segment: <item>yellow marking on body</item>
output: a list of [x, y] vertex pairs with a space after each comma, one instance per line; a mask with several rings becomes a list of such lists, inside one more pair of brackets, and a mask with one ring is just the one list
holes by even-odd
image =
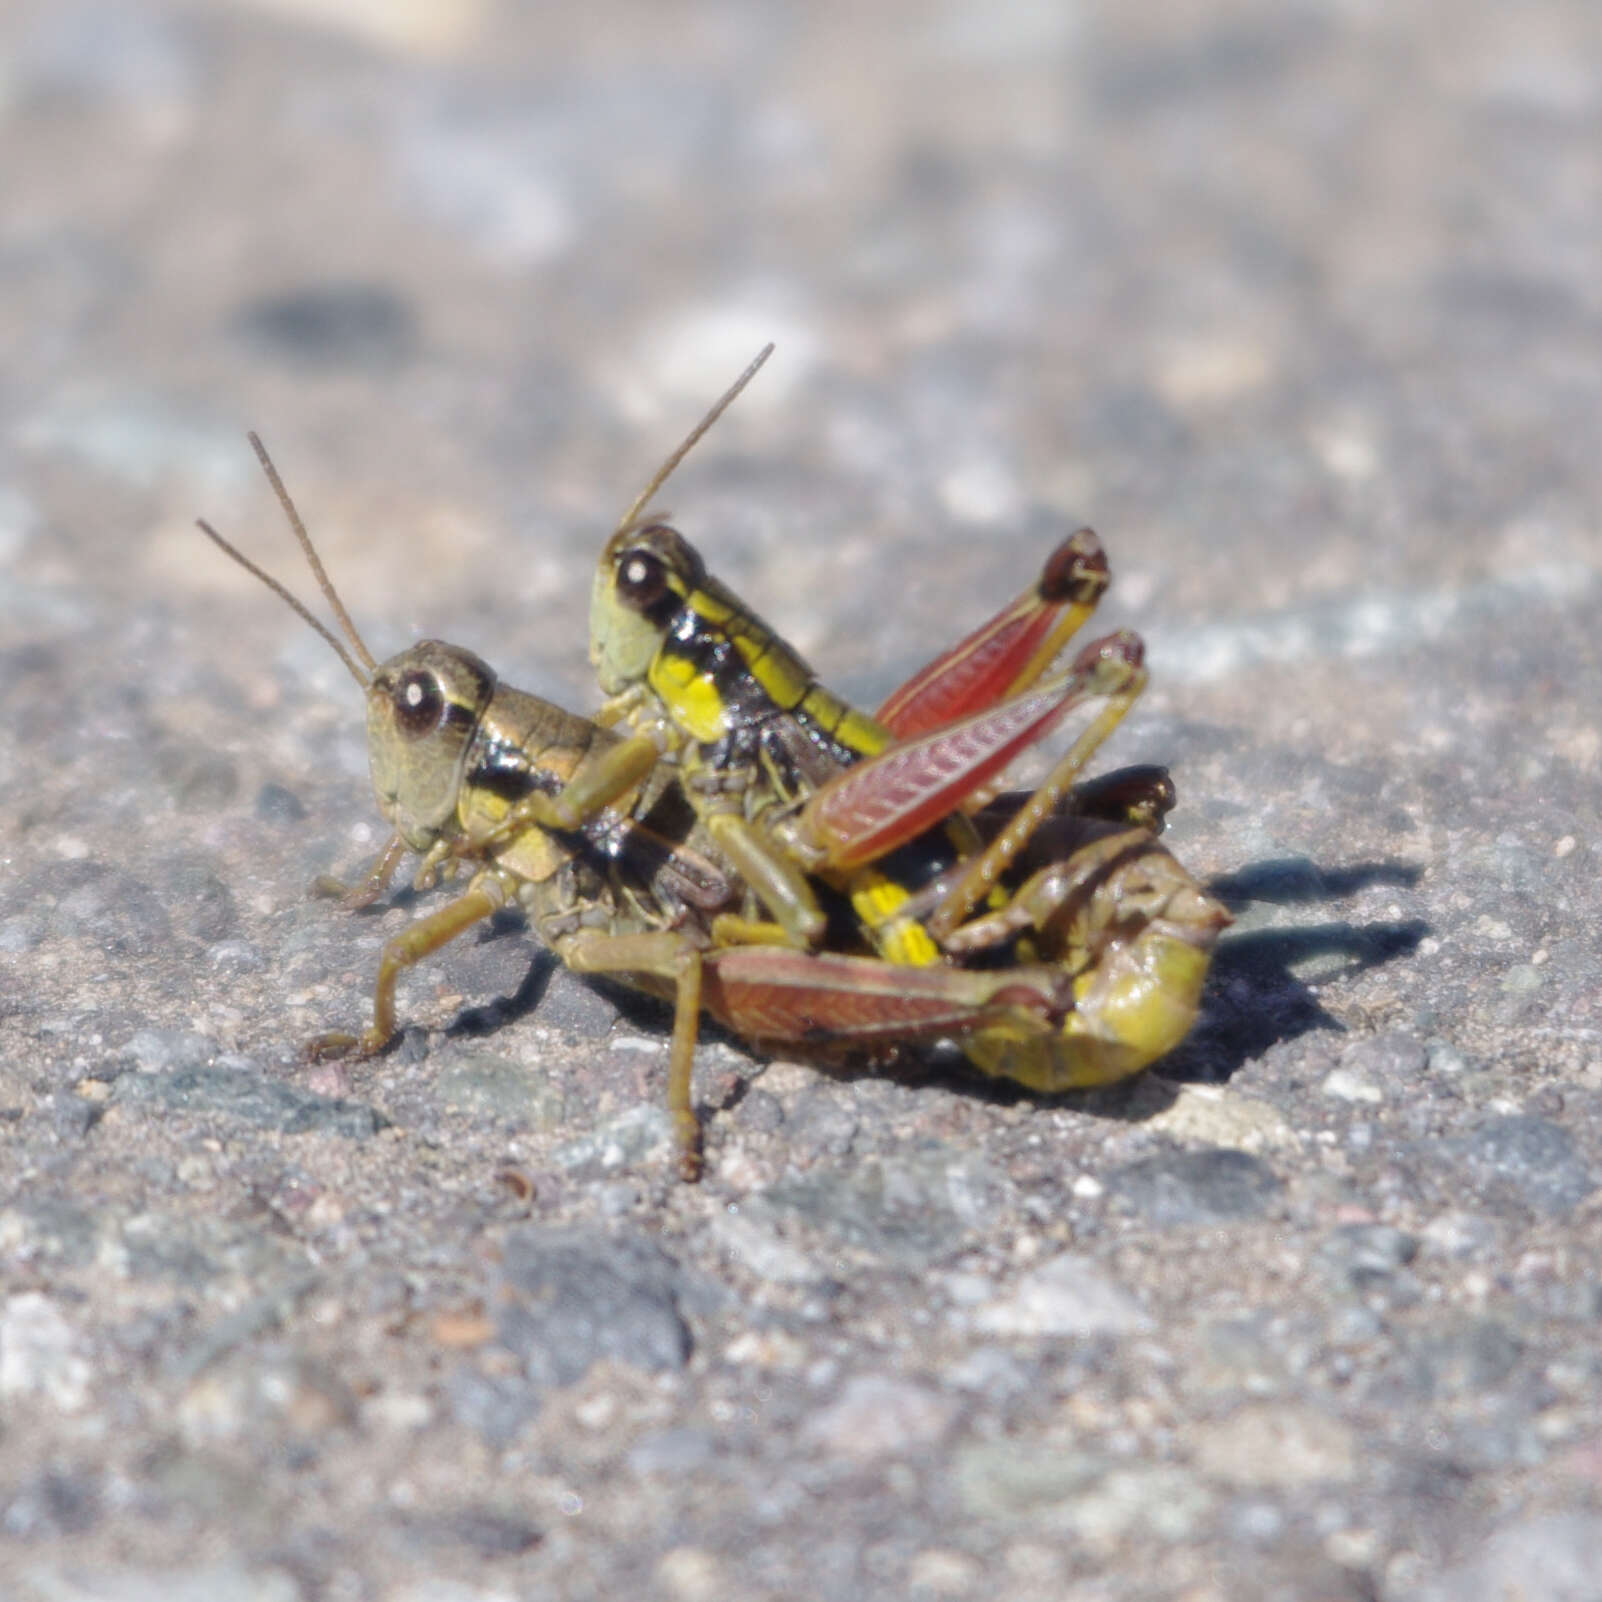
[[928, 966], [940, 961], [940, 950], [921, 924], [902, 914], [909, 897], [907, 889], [897, 881], [877, 872], [863, 871], [852, 876], [849, 887], [851, 904], [859, 922], [869, 934], [876, 951], [887, 960], [906, 966]]
[[664, 649], [652, 661], [648, 676], [650, 688], [668, 710], [674, 722], [697, 742], [709, 743], [718, 740], [727, 732], [728, 708], [711, 679], [699, 671], [689, 659]]

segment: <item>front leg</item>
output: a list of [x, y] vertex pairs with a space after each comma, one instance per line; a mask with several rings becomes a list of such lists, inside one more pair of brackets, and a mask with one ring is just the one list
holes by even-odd
[[448, 943], [474, 924], [492, 916], [507, 903], [510, 891], [499, 875], [489, 872], [479, 875], [465, 893], [431, 915], [416, 922], [386, 943], [381, 956], [374, 991], [372, 1022], [358, 1037], [338, 1031], [315, 1036], [304, 1048], [305, 1055], [313, 1060], [349, 1054], [367, 1058], [382, 1052], [396, 1034], [394, 997], [399, 974]]
[[383, 851], [365, 876], [354, 887], [329, 875], [320, 875], [311, 883], [310, 892], [313, 896], [337, 899], [342, 910], [359, 910], [373, 903], [383, 892], [409, 848], [398, 834], [391, 837]]

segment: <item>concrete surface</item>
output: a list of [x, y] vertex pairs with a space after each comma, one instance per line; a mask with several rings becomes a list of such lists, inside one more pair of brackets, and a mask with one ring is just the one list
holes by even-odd
[[[502, 1598], [1036, 1598], [1084, 1602], [1602, 1598], [1602, 996], [1597, 765], [1602, 758], [1602, 11], [1582, 3], [817, 4], [86, 3], [11, 0], [0, 19], [0, 1587], [5, 1602], [502, 1602]], [[473, 646], [512, 682], [588, 708], [582, 610], [595, 544], [682, 429], [767, 337], [778, 356], [664, 498], [718, 567], [850, 692], [868, 699], [1025, 580], [1056, 533], [1094, 523], [1117, 574], [1105, 615], [1146, 635], [1155, 685], [1107, 760], [1167, 760], [1181, 790], [1173, 848], [1237, 909], [1199, 1029], [1157, 1078], [1100, 1098], [1012, 1096], [937, 1061], [924, 1077], [830, 1076], [709, 1042], [698, 1065], [711, 1162], [699, 1189], [670, 1181], [660, 1106], [664, 1020], [552, 973], [515, 927], [449, 951], [402, 986], [406, 1041], [378, 1063], [306, 1069], [297, 1042], [362, 1017], [379, 946], [416, 905], [347, 916], [303, 896], [314, 873], [351, 870], [378, 842], [354, 686], [320, 641], [194, 534], [204, 513], [300, 590], [311, 590], [242, 434], [264, 433], [375, 650], [430, 633]]]

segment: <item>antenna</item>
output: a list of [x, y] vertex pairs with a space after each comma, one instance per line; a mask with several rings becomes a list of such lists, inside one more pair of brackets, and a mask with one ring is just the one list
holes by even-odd
[[[377, 667], [376, 661], [358, 634], [348, 613], [329, 579], [295, 506], [276, 468], [257, 434], [253, 430], [247, 436], [270, 482], [325, 597], [332, 609], [357, 657], [371, 674]], [[287, 597], [287, 593], [274, 583], [273, 588]], [[261, 578], [267, 577], [258, 569], [252, 568]]]
[[283, 585], [242, 553], [203, 519], [197, 519], [198, 528], [230, 558], [259, 580], [283, 600], [330, 645], [362, 687], [367, 689], [370, 677], [363, 672], [339, 638], [309, 611], [307, 607]]
[[715, 403], [684, 440], [662, 465], [646, 487], [635, 499], [617, 525], [617, 533], [632, 526], [647, 504], [677, 468], [687, 455], [749, 383], [775, 349], [774, 343], [769, 342], [759, 352], [743, 372]]

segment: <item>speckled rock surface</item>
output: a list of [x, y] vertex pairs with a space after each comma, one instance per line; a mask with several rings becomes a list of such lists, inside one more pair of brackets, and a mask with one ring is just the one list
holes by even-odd
[[[0, 14], [0, 1583], [3, 1602], [500, 1602], [512, 1598], [997, 1598], [1092, 1602], [1602, 1598], [1602, 895], [1598, 874], [1602, 701], [1602, 17], [1586, 4], [1341, 3], [741, 5], [16, 0]], [[708, 1041], [697, 1063], [709, 1172], [696, 1189], [670, 1179], [662, 1013], [555, 974], [514, 923], [458, 943], [402, 983], [403, 1042], [375, 1063], [303, 1065], [299, 1041], [361, 1019], [381, 944], [431, 902], [407, 896], [355, 916], [304, 896], [314, 874], [352, 871], [378, 844], [355, 687], [320, 641], [194, 533], [203, 513], [300, 590], [311, 589], [242, 435], [266, 436], [362, 628], [381, 655], [424, 633], [469, 644], [513, 683], [588, 709], [584, 603], [596, 543], [689, 422], [768, 337], [779, 354], [664, 497], [716, 567], [849, 692], [868, 701], [1028, 579], [1056, 534], [1093, 523], [1116, 573], [1104, 615], [1145, 635], [1154, 684], [1106, 756], [1170, 763], [1181, 795], [1171, 845], [1236, 911], [1194, 1036], [1154, 1077], [1111, 1093], [1044, 1100], [982, 1084], [938, 1057], [924, 1076], [833, 1075]]]

